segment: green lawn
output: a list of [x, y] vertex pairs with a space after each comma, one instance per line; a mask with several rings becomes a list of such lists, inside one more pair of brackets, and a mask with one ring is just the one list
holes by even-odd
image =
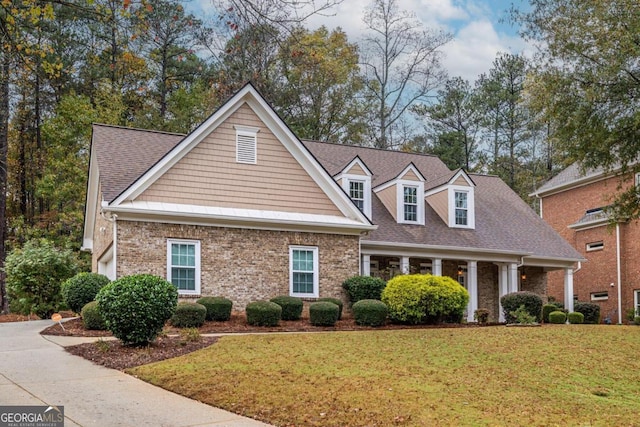
[[281, 426], [423, 426], [454, 425], [477, 426], [640, 426], [640, 326], [553, 325], [535, 328], [498, 327], [236, 336], [226, 336], [209, 348], [178, 358], [133, 369], [129, 372], [159, 386], [224, 409]]

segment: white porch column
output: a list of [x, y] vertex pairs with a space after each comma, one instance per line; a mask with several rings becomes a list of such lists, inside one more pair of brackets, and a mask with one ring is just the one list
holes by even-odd
[[467, 319], [470, 323], [474, 321], [474, 314], [478, 307], [478, 289], [477, 266], [477, 261], [467, 261], [467, 287], [470, 297], [467, 309]]
[[409, 274], [410, 272], [410, 270], [409, 257], [405, 256], [401, 256], [403, 257], [400, 257], [400, 269], [402, 274]]
[[564, 301], [564, 307], [570, 312], [574, 312], [574, 300], [573, 296], [574, 292], [573, 287], [573, 270], [574, 269], [570, 268], [565, 269], [564, 284], [564, 292], [565, 296]]
[[361, 275], [365, 276], [369, 276], [371, 275], [370, 266], [370, 255], [362, 255], [361, 260]]
[[518, 267], [516, 263], [510, 263], [508, 266], [508, 293], [517, 292], [518, 290]]
[[499, 294], [499, 322], [504, 322], [505, 320], [502, 306], [500, 300], [500, 298], [508, 293], [508, 264], [498, 264], [499, 272], [498, 278]]
[[432, 274], [435, 276], [442, 276], [442, 259], [434, 258], [432, 261]]

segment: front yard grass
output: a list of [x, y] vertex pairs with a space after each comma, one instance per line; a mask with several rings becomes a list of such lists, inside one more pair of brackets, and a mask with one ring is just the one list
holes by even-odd
[[132, 369], [128, 372], [159, 386], [214, 406], [280, 426], [456, 426], [540, 425], [623, 426], [638, 425], [640, 408], [640, 328], [629, 326], [551, 325], [538, 328], [514, 328], [498, 327], [240, 336], [226, 336], [210, 347], [181, 357]]

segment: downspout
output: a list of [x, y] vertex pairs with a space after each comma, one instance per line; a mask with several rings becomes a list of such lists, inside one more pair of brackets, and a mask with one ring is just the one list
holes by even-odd
[[616, 225], [616, 250], [617, 272], [617, 287], [618, 309], [618, 324], [622, 324], [622, 312], [621, 289], [621, 269], [620, 238], [620, 227], [619, 222]]
[[117, 216], [118, 215], [114, 214], [112, 215], [113, 221], [113, 262], [114, 276], [114, 280], [118, 279], [117, 274]]

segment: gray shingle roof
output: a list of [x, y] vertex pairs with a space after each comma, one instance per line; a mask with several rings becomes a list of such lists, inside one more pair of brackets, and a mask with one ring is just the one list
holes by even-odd
[[118, 195], [132, 184], [182, 140], [185, 135], [97, 124], [93, 125], [92, 147], [97, 157], [104, 200], [112, 202]]
[[[392, 242], [423, 245], [458, 247], [473, 249], [502, 250], [529, 253], [542, 257], [554, 257], [566, 259], [582, 259], [581, 255], [560, 236], [545, 222], [514, 192], [499, 177], [474, 174], [469, 174], [475, 185], [475, 230], [450, 228], [427, 203], [425, 211], [425, 226], [404, 224], [398, 224], [376, 195], [372, 196], [372, 221], [379, 227], [363, 241]], [[323, 143], [304, 141], [305, 145], [324, 166], [334, 175], [340, 172], [357, 154], [373, 174], [372, 186], [391, 180], [412, 161], [426, 179], [425, 187], [431, 188], [430, 182], [441, 185], [449, 181], [456, 171], [451, 171], [436, 157], [416, 154]]]
[[[376, 196], [372, 194], [372, 210], [373, 222], [379, 227], [365, 239], [371, 241], [468, 248], [474, 249], [519, 251], [545, 257], [555, 257], [567, 259], [581, 259], [580, 255], [549, 226], [498, 177], [470, 174], [475, 184], [476, 230], [450, 229], [427, 203], [425, 212], [426, 226], [398, 224]], [[102, 125], [94, 125], [92, 149], [96, 154], [104, 199], [111, 202], [167, 154], [183, 139], [184, 135]], [[302, 142], [332, 176], [339, 174], [357, 155], [372, 172], [372, 187], [393, 179], [412, 162], [426, 179], [425, 187], [433, 188], [435, 184], [447, 182], [455, 172], [450, 171], [442, 161], [434, 156], [307, 141]]]

